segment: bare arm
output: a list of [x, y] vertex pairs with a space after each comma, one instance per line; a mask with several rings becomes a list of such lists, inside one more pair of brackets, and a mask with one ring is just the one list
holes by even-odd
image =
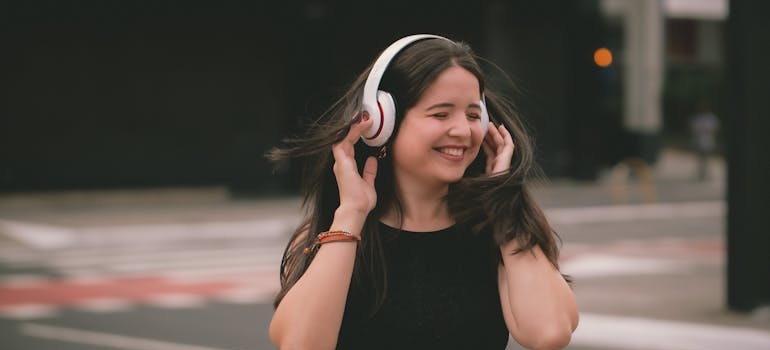
[[[304, 274], [288, 292], [277, 307], [270, 325], [270, 339], [281, 349], [333, 349], [336, 345], [353, 269], [357, 244], [349, 242], [323, 244], [318, 250], [314, 259]], [[344, 228], [359, 235], [363, 221], [357, 215], [338, 211], [332, 224], [334, 228]]]
[[519, 344], [530, 349], [560, 349], [567, 346], [578, 323], [578, 311], [574, 296], [569, 286], [559, 272], [550, 262], [540, 248], [536, 246], [529, 251], [511, 254], [518, 246], [514, 240], [500, 247], [504, 263], [499, 268], [498, 283], [505, 321], [510, 333]]
[[[341, 324], [354, 265], [357, 245], [351, 242], [337, 242], [322, 245], [318, 250], [312, 262], [303, 275], [287, 293], [277, 307], [270, 324], [270, 339], [281, 349], [335, 349]], [[373, 186], [377, 166], [375, 158], [366, 159], [363, 176], [359, 175], [353, 155], [353, 146], [360, 136], [361, 132], [372, 123], [368, 119], [353, 126], [345, 139], [332, 148], [335, 160], [334, 171], [338, 183], [340, 195], [340, 205], [337, 209], [330, 229], [349, 231], [353, 234], [360, 235], [366, 217], [376, 203], [376, 193]], [[318, 233], [305, 233], [314, 235]]]
[[[503, 260], [498, 272], [498, 285], [504, 319], [510, 333], [519, 344], [530, 349], [560, 349], [568, 346], [572, 334], [578, 323], [578, 310], [572, 291], [557, 269], [549, 261], [539, 246], [535, 246], [530, 250], [511, 254], [519, 248], [517, 241], [513, 240], [500, 247]], [[484, 141], [483, 147], [487, 157], [487, 173], [495, 173], [509, 169], [514, 146], [510, 133], [501, 125], [497, 127], [490, 123], [489, 132]]]

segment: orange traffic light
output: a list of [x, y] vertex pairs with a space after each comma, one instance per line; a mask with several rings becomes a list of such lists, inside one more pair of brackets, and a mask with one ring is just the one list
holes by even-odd
[[594, 55], [594, 62], [600, 67], [607, 67], [611, 64], [613, 59], [611, 51], [609, 49], [602, 47], [595, 50]]

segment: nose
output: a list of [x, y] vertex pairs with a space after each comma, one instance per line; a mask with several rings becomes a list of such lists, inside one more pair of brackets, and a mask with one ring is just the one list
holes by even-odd
[[458, 113], [453, 117], [448, 134], [449, 136], [467, 138], [471, 136], [472, 131], [471, 129], [473, 120], [469, 120], [464, 113]]

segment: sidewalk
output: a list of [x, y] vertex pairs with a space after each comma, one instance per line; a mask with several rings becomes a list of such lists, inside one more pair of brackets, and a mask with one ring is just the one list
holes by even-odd
[[[691, 153], [674, 149], [666, 149], [661, 153], [658, 161], [652, 169], [655, 181], [654, 188], [657, 199], [651, 202], [676, 202], [724, 200], [726, 193], [726, 176], [725, 161], [720, 157], [713, 157], [710, 163], [709, 170], [710, 177], [707, 181], [699, 182], [694, 180], [697, 169], [696, 159]], [[541, 204], [544, 208], [563, 207], [577, 207], [601, 205], [634, 204], [646, 203], [639, 182], [632, 173], [623, 185], [625, 189], [625, 200], [620, 193], [615, 193], [620, 177], [610, 169], [604, 169], [600, 173], [599, 180], [584, 182], [561, 179], [549, 179], [535, 187]]]

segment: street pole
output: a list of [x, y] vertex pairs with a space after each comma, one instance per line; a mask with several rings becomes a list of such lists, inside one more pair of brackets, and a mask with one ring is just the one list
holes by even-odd
[[727, 26], [726, 79], [725, 106], [722, 111], [727, 129], [728, 194], [727, 235], [727, 303], [730, 309], [738, 311], [751, 311], [764, 306], [770, 306], [770, 237], [767, 218], [770, 211], [770, 123], [770, 111], [767, 104], [767, 87], [770, 80], [770, 33], [766, 26], [766, 14], [770, 12], [770, 2], [762, 0], [731, 1]]

